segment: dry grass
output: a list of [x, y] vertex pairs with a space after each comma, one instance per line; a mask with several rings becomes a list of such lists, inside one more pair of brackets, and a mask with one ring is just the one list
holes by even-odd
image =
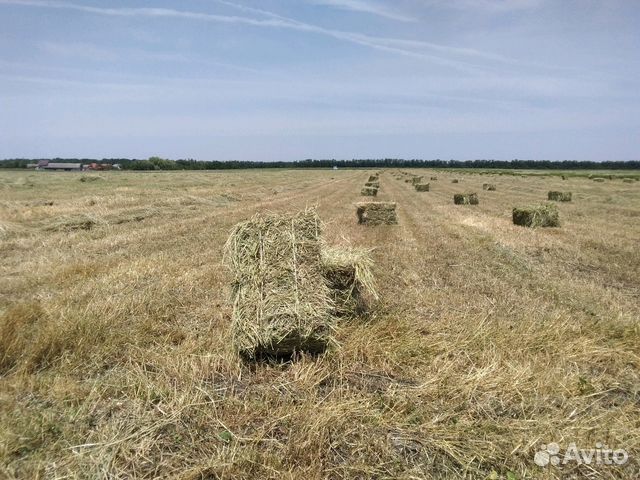
[[[426, 199], [382, 172], [380, 200], [397, 202], [399, 225], [366, 229], [356, 224], [352, 205], [370, 172], [340, 171], [106, 172], [102, 182], [80, 182], [74, 173], [1, 172], [0, 181], [0, 478], [272, 478], [276, 479], [373, 478], [638, 478], [640, 471], [640, 312], [639, 189], [618, 180], [598, 184], [585, 177], [553, 178], [500, 176], [500, 189], [471, 210], [451, 205], [453, 173], [437, 172], [440, 181]], [[340, 321], [334, 333], [339, 346], [318, 357], [301, 356], [294, 364], [243, 363], [233, 348], [228, 284], [233, 277], [222, 265], [222, 247], [233, 226], [259, 212], [286, 212], [317, 203], [328, 244], [348, 243], [372, 250], [379, 299], [367, 317]], [[628, 451], [632, 459], [626, 467], [602, 465], [539, 468], [532, 460], [539, 446], [553, 441], [592, 449], [598, 441]], [[511, 224], [511, 205], [537, 203], [550, 190], [565, 190], [568, 182], [576, 201], [560, 204], [563, 226], [559, 229], [525, 229]], [[46, 229], [60, 219], [87, 215], [98, 222], [90, 229]], [[484, 176], [464, 175], [464, 185], [480, 190]], [[134, 218], [143, 212], [153, 212], [139, 221], [115, 222], [119, 218]]]

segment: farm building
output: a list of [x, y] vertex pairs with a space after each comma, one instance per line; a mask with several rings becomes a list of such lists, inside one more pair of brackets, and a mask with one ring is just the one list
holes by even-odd
[[46, 166], [37, 168], [47, 170], [64, 171], [82, 171], [82, 164], [78, 163], [60, 163], [48, 162]]

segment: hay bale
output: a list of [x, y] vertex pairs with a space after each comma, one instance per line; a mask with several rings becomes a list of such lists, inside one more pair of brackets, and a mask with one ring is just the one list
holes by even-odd
[[373, 187], [363, 187], [361, 191], [361, 195], [364, 196], [377, 196], [377, 193], [378, 189]]
[[80, 177], [80, 181], [84, 183], [87, 182], [91, 182], [100, 181], [104, 180], [104, 178], [100, 176], [92, 175], [84, 175]]
[[570, 192], [548, 191], [548, 200], [559, 201], [564, 202], [568, 202], [572, 200], [572, 193]]
[[483, 186], [483, 190], [491, 191], [495, 191], [496, 190], [496, 186], [493, 184], [488, 183], [484, 183]]
[[437, 179], [437, 177], [433, 176], [431, 177], [430, 178], [431, 181], [436, 181]]
[[563, 180], [567, 180], [567, 179], [566, 175], [561, 175], [561, 179]]
[[384, 224], [386, 225], [397, 224], [396, 207], [396, 202], [364, 202], [356, 204], [356, 212], [359, 224], [370, 225], [372, 226]]
[[366, 182], [365, 185], [365, 187], [372, 187], [378, 189], [380, 185], [379, 182]]
[[232, 327], [234, 347], [245, 359], [268, 356], [286, 357], [300, 351], [315, 353], [323, 352], [333, 340], [331, 335], [334, 325], [329, 289], [325, 282], [321, 256], [321, 237], [322, 225], [314, 208], [292, 214], [258, 214], [249, 220], [238, 224], [234, 227], [225, 246], [225, 262], [234, 274]]
[[595, 177], [591, 179], [595, 182], [601, 183], [605, 181], [605, 178], [599, 177]]
[[450, 182], [453, 183], [459, 183], [459, 180], [458, 179], [454, 179]]
[[333, 303], [333, 314], [337, 316], [352, 316], [363, 313], [368, 309], [369, 300], [378, 298], [375, 287], [375, 283], [372, 271], [373, 262], [370, 255], [370, 250], [359, 248], [337, 248], [325, 247], [322, 251], [322, 261], [325, 279], [330, 290]]
[[517, 225], [529, 227], [557, 227], [560, 225], [559, 218], [559, 212], [557, 208], [554, 204], [542, 204], [542, 205], [523, 207], [514, 207], [512, 213], [513, 223]]
[[411, 179], [405, 179], [404, 182], [406, 183], [410, 183], [411, 181]]
[[369, 182], [378, 181], [379, 179], [378, 175], [376, 174], [372, 175], [370, 175], [368, 180]]
[[414, 187], [417, 192], [428, 192], [430, 189], [430, 184], [426, 183], [417, 183], [419, 184], [414, 184]]
[[412, 184], [415, 185], [423, 182], [423, 176], [414, 176], [412, 179]]
[[479, 205], [479, 199], [476, 193], [466, 193], [464, 194], [454, 194], [454, 204], [459, 205]]

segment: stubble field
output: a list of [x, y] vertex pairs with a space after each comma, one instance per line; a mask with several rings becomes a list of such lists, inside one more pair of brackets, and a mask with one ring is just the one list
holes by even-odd
[[[357, 226], [353, 203], [361, 201], [360, 190], [372, 170], [249, 170], [245, 171], [74, 174], [18, 171], [0, 173], [0, 478], [306, 478], [620, 478], [640, 477], [640, 182], [595, 181], [585, 178], [499, 176], [414, 170], [431, 181], [431, 192], [417, 192], [389, 169], [381, 173], [378, 199], [398, 202], [398, 226]], [[229, 273], [222, 265], [223, 246], [233, 225], [259, 212], [296, 211], [315, 204], [325, 224], [328, 243], [372, 247], [380, 299], [367, 316], [342, 322], [335, 334], [340, 346], [319, 356], [282, 364], [243, 362], [234, 352], [230, 333]], [[624, 466], [599, 464], [539, 467], [533, 456], [551, 442], [592, 450], [598, 443], [629, 453]], [[549, 189], [573, 191], [573, 202], [559, 204], [561, 228], [530, 229], [512, 225], [511, 207], [544, 202]], [[457, 192], [478, 192], [481, 204], [456, 206], [451, 199]], [[495, 192], [482, 190], [485, 181], [496, 184]]]

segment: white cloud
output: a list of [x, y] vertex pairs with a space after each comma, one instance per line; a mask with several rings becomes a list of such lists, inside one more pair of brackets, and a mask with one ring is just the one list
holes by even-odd
[[371, 14], [389, 19], [407, 22], [413, 22], [415, 19], [395, 11], [381, 4], [363, 0], [309, 0], [314, 4], [335, 7], [340, 9]]

